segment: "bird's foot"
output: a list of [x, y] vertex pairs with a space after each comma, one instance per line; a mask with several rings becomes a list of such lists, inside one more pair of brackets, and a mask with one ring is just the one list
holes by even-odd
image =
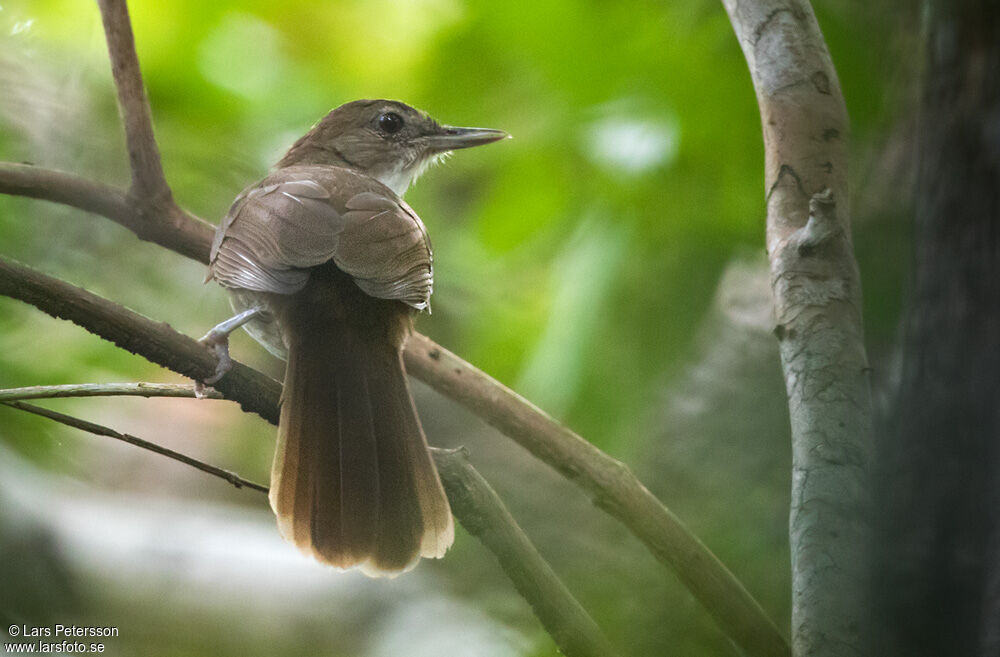
[[199, 398], [205, 398], [208, 387], [217, 382], [232, 368], [233, 362], [229, 352], [229, 337], [231, 333], [251, 320], [265, 312], [262, 308], [251, 308], [217, 325], [198, 341], [206, 346], [215, 354], [217, 361], [215, 373], [202, 381], [195, 381], [195, 395]]

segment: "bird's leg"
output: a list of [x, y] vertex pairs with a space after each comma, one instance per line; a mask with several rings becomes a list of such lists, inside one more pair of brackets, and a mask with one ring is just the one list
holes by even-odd
[[230, 334], [248, 322], [267, 313], [263, 307], [255, 307], [244, 311], [220, 323], [214, 327], [198, 341], [213, 351], [218, 360], [215, 374], [203, 381], [195, 381], [195, 392], [197, 397], [202, 397], [206, 386], [210, 386], [220, 380], [232, 367], [232, 360], [229, 354], [229, 338]]

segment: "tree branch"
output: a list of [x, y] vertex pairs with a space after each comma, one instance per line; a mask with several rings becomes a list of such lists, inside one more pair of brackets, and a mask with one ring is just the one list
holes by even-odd
[[0, 193], [22, 196], [55, 202], [103, 216], [127, 228], [143, 240], [155, 243], [187, 257], [207, 264], [213, 228], [210, 224], [187, 213], [171, 202], [167, 207], [148, 207], [143, 209], [124, 191], [116, 187], [93, 181], [68, 173], [25, 164], [0, 162]]
[[50, 201], [66, 205], [107, 217], [135, 232], [141, 223], [129, 205], [126, 193], [117, 188], [71, 174], [20, 163], [0, 162], [0, 193]]
[[[476, 413], [585, 490], [601, 508], [625, 524], [646, 545], [660, 562], [670, 567], [718, 622], [723, 631], [750, 656], [788, 655], [788, 646], [756, 601], [724, 565], [622, 464], [558, 423], [517, 394], [424, 336], [412, 335], [404, 352], [407, 368], [417, 378]], [[215, 358], [198, 342], [171, 329], [88, 292], [0, 258], [0, 293], [28, 302], [54, 316], [67, 319], [129, 351], [191, 378], [202, 379], [214, 372]], [[213, 387], [248, 410], [276, 424], [280, 386], [277, 382], [239, 363]]]
[[[128, 351], [195, 380], [204, 380], [214, 373], [217, 362], [215, 356], [201, 343], [172, 329], [168, 324], [156, 322], [80, 288], [44, 275], [21, 265], [0, 259], [0, 293], [29, 303], [55, 317], [69, 320]], [[277, 423], [281, 384], [269, 377], [235, 361], [232, 370], [214, 387], [227, 398], [237, 401], [245, 411], [256, 413], [273, 424]]]
[[587, 492], [598, 506], [620, 521], [649, 548], [658, 561], [670, 568], [713, 617], [727, 635], [749, 655], [782, 655], [790, 653], [787, 644], [758, 604], [735, 577], [702, 542], [633, 475], [629, 468], [557, 422], [521, 396], [424, 336], [414, 333], [408, 342], [404, 353], [407, 369], [411, 374], [469, 409]]
[[[98, 383], [39, 386], [5, 389], [0, 389], [0, 402], [40, 399], [91, 397], [128, 396], [183, 398], [196, 398], [195, 386], [191, 384], [171, 384], [139, 382], [135, 383]], [[226, 399], [218, 391], [212, 388], [206, 388], [201, 398]]]
[[[469, 462], [463, 450], [431, 449], [453, 511], [463, 527], [493, 553], [519, 593], [528, 601], [536, 616], [566, 657], [616, 657], [617, 653], [595, 623], [540, 554], [509, 512], [495, 491]], [[2, 401], [0, 403], [97, 435], [110, 437], [170, 458], [227, 481], [238, 488], [247, 488], [268, 494], [268, 488], [228, 471], [134, 436], [69, 415], [17, 401]]]
[[2, 401], [4, 405], [44, 417], [71, 427], [96, 435], [110, 437], [167, 457], [227, 481], [237, 488], [247, 488], [267, 493], [267, 487], [248, 480], [232, 472], [217, 467], [172, 450], [131, 435], [118, 432], [107, 427], [51, 410], [17, 401]]
[[154, 135], [149, 106], [141, 74], [129, 15], [125, 0], [98, 0], [106, 37], [113, 78], [118, 92], [118, 101], [123, 120], [132, 175], [131, 196], [151, 205], [167, 207], [173, 203], [171, 192], [164, 175], [159, 152]]
[[466, 530], [481, 541], [497, 558], [501, 566], [518, 591], [529, 603], [563, 654], [568, 656], [607, 657], [617, 654], [596, 624], [569, 591], [534, 546], [489, 484], [469, 462], [462, 450], [431, 449], [454, 513]]
[[793, 578], [793, 654], [816, 656], [860, 654], [867, 611], [864, 590], [867, 568], [869, 492], [868, 479], [871, 444], [871, 401], [861, 316], [861, 287], [850, 236], [847, 172], [848, 118], [836, 74], [808, 0], [723, 0], [749, 66], [761, 113], [766, 157], [767, 241], [781, 355], [789, 401], [793, 447], [793, 481], [790, 532]]

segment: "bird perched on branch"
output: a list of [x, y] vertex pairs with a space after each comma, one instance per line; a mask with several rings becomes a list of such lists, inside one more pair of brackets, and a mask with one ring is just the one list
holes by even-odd
[[241, 193], [218, 228], [211, 253], [209, 275], [229, 291], [237, 315], [214, 328], [203, 340], [219, 355], [219, 369], [209, 383], [217, 381], [229, 367], [228, 335], [241, 325], [274, 354], [287, 360], [270, 497], [282, 536], [316, 559], [340, 568], [359, 567], [369, 575], [392, 575], [412, 568], [421, 557], [440, 558], [454, 540], [453, 520], [408, 388], [401, 352], [417, 311], [429, 310], [433, 279], [433, 252], [422, 221], [400, 196], [428, 166], [449, 151], [490, 143], [508, 136], [500, 130], [447, 127], [404, 103], [386, 100], [359, 100], [335, 108], [290, 148], [269, 176]]

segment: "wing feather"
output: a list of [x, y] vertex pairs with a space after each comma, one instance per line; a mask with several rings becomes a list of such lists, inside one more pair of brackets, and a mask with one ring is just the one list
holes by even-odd
[[433, 285], [433, 263], [431, 247], [423, 223], [409, 206], [379, 182], [344, 168], [327, 166], [301, 166], [282, 169], [238, 197], [217, 231], [211, 254], [211, 272], [226, 287], [281, 294], [294, 294], [306, 284], [309, 268], [331, 261], [354, 280], [370, 296], [401, 301], [417, 309], [427, 309]]

